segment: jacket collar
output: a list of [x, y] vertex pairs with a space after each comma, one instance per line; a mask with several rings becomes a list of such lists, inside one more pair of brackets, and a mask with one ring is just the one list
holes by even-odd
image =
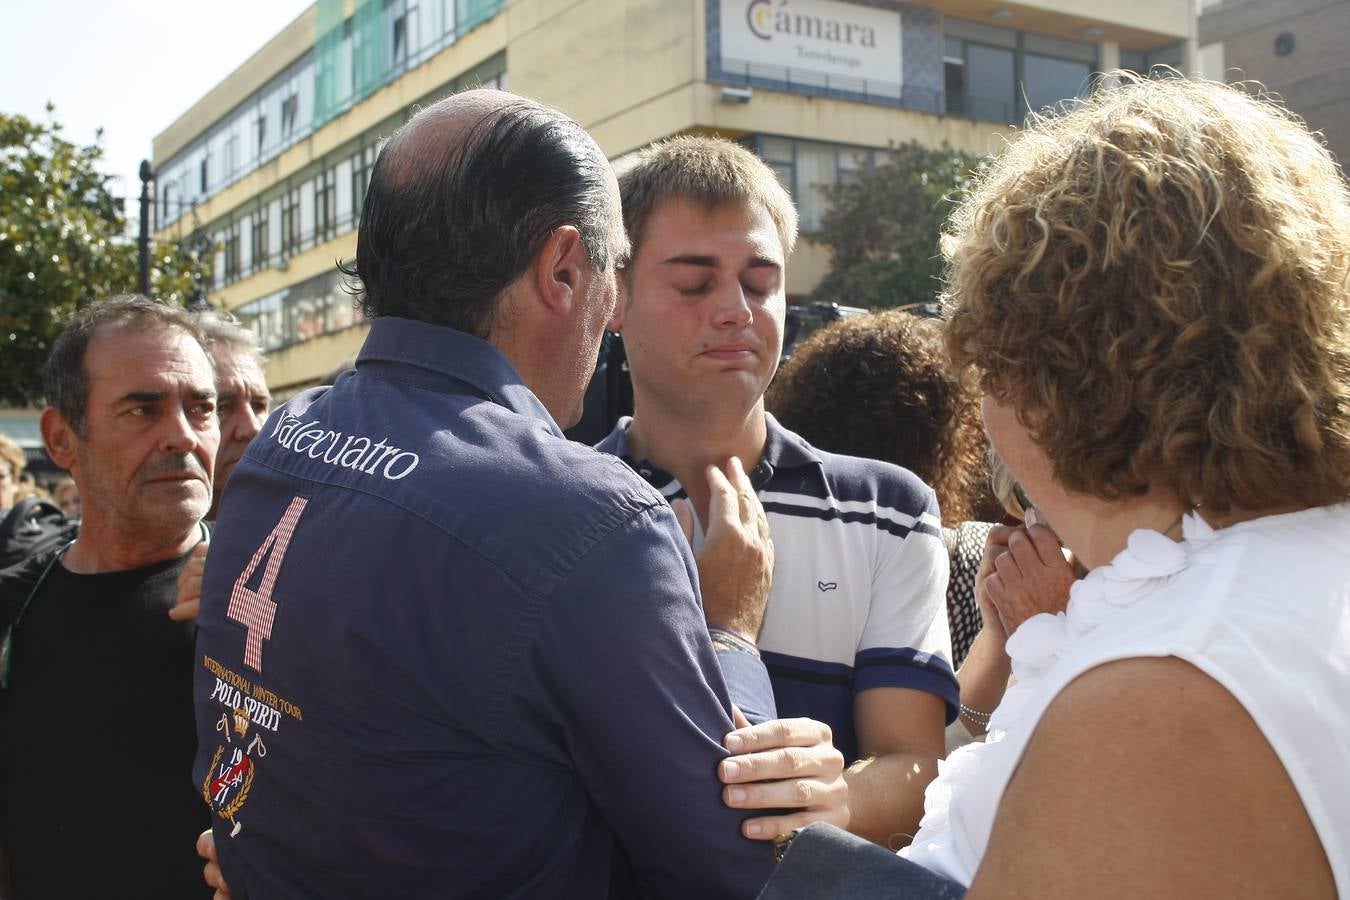
[[487, 341], [451, 328], [397, 317], [383, 316], [372, 319], [370, 331], [357, 358], [357, 369], [363, 373], [447, 392], [463, 392], [464, 388], [520, 415], [541, 421], [561, 438], [562, 432], [546, 409], [504, 355]]
[[[762, 489], [778, 469], [824, 464], [813, 447], [798, 435], [782, 427], [771, 414], [766, 412], [766, 442], [758, 464], [749, 472], [752, 483], [756, 489]], [[618, 456], [650, 483], [658, 486], [674, 483], [674, 477], [645, 459], [634, 460], [627, 430], [633, 421], [632, 417], [626, 416], [621, 418], [608, 436], [597, 445], [597, 449]]]

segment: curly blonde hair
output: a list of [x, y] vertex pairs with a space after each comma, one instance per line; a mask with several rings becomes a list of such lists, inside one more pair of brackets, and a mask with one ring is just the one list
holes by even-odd
[[1071, 490], [1115, 500], [1163, 487], [1190, 503], [1219, 511], [1256, 510], [1290, 504], [1320, 505], [1350, 498], [1350, 191], [1329, 154], [1298, 120], [1275, 103], [1223, 84], [1174, 78], [1140, 79], [1114, 72], [1119, 87], [1105, 87], [1079, 108], [1033, 124], [981, 175], [950, 221], [943, 245], [947, 263], [947, 347], [956, 363], [978, 368], [984, 390], [1012, 407], [1051, 461], [1058, 481]]

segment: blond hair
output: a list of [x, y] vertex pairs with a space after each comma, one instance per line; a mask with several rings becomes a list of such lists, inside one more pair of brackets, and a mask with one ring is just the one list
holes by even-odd
[[798, 215], [791, 198], [774, 173], [757, 155], [741, 146], [721, 138], [695, 135], [681, 135], [657, 142], [638, 152], [628, 164], [619, 166], [618, 177], [625, 225], [635, 256], [642, 241], [647, 222], [658, 201], [673, 197], [685, 198], [712, 209], [725, 204], [759, 205], [768, 213], [779, 234], [785, 256], [790, 255], [797, 239]]
[[1168, 78], [1149, 80], [1113, 72], [1124, 84], [1100, 91], [1078, 108], [1032, 125], [982, 174], [954, 214], [946, 236], [948, 348], [957, 362], [979, 368], [984, 390], [1015, 408], [1066, 488], [1112, 500], [1162, 486], [1186, 502], [1220, 511], [1331, 503], [1350, 497], [1350, 192], [1326, 149], [1280, 105], [1219, 83]]
[[1026, 520], [1028, 511], [1018, 496], [1018, 484], [1011, 471], [992, 445], [986, 447], [986, 460], [989, 476], [989, 486], [995, 497], [1008, 515], [1019, 520]]
[[26, 466], [26, 459], [23, 449], [15, 442], [4, 435], [0, 435], [0, 460], [8, 464], [15, 481]]

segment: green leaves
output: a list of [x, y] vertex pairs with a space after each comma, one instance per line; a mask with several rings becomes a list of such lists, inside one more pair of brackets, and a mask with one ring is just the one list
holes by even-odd
[[979, 159], [947, 147], [931, 149], [912, 141], [892, 148], [887, 161], [860, 175], [859, 179], [824, 189], [830, 204], [817, 240], [831, 248], [832, 268], [813, 293], [810, 300], [876, 308], [885, 308], [935, 300], [942, 268], [938, 245], [942, 225], [957, 195], [966, 187]]
[[[56, 121], [38, 122], [22, 116], [0, 113], [0, 403], [23, 405], [42, 402], [41, 373], [52, 342], [77, 308], [98, 298], [137, 290], [137, 252], [122, 210], [122, 200], [109, 189], [110, 177], [99, 170], [104, 154], [99, 142], [82, 147], [65, 140]], [[190, 294], [195, 259], [175, 245], [160, 248], [151, 293], [168, 302], [180, 303]]]

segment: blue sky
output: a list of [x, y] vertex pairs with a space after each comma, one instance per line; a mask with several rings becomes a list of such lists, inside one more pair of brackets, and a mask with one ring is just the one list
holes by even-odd
[[141, 159], [150, 157], [152, 139], [309, 6], [313, 0], [230, 0], [226, 3], [206, 3], [195, 0], [0, 0], [0, 110], [44, 119], [44, 106], [49, 99], [56, 105], [56, 119], [65, 126], [65, 138], [81, 144], [92, 142], [96, 127], [104, 127], [105, 171], [123, 177], [133, 216], [140, 185], [136, 174]]

